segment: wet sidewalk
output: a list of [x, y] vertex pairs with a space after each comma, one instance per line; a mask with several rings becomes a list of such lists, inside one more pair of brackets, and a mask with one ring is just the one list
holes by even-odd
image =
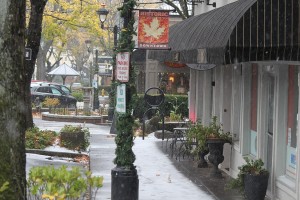
[[213, 166], [208, 162], [208, 168], [197, 168], [197, 162], [191, 157], [186, 156], [183, 158], [182, 156], [176, 159], [175, 156], [171, 157], [170, 154], [170, 148], [166, 148], [166, 141], [161, 140], [156, 142], [157, 147], [161, 150], [161, 152], [168, 156], [178, 171], [180, 171], [188, 178], [200, 188], [205, 191], [211, 194], [215, 199], [220, 200], [240, 200], [244, 199], [242, 195], [237, 192], [237, 190], [227, 189], [226, 190], [226, 186], [231, 178], [229, 175], [222, 171], [222, 178], [216, 178], [210, 176], [210, 172]]
[[[230, 178], [225, 172], [222, 172], [223, 178], [211, 178], [209, 175], [211, 168], [198, 168], [195, 163], [191, 158], [180, 159], [180, 161], [170, 157], [169, 152], [166, 152], [165, 146], [162, 146], [162, 140], [155, 137], [153, 133], [143, 139], [140, 137], [135, 138], [134, 143], [133, 150], [136, 156], [135, 166], [136, 166], [139, 178], [139, 200], [182, 200], [186, 199], [191, 200], [240, 200], [244, 198], [234, 190], [225, 190], [225, 186]], [[89, 124], [81, 124], [89, 128], [91, 134], [90, 158], [90, 169], [94, 175], [104, 176], [104, 186], [99, 190], [96, 200], [107, 200], [111, 199], [111, 170], [115, 167], [113, 160], [115, 157], [115, 150], [116, 146], [114, 140], [115, 135], [109, 134], [110, 126], [105, 126]], [[42, 129], [59, 131], [65, 124], [77, 124], [75, 123], [51, 122], [36, 119], [35, 124]], [[50, 161], [41, 160], [37, 160], [37, 156], [33, 156], [35, 157], [31, 165], [50, 164]]]

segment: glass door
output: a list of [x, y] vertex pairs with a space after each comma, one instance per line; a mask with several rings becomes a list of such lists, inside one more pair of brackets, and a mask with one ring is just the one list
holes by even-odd
[[[266, 156], [265, 158], [266, 166], [271, 175], [272, 173], [272, 160], [273, 150], [272, 152], [273, 144], [273, 136], [274, 128], [273, 124], [274, 120], [274, 101], [275, 97], [274, 93], [275, 83], [275, 79], [273, 75], [271, 74], [267, 74], [269, 75], [266, 75], [266, 101], [266, 120], [265, 143], [265, 147], [264, 151]], [[270, 179], [269, 177], [268, 191], [271, 191], [271, 186]]]

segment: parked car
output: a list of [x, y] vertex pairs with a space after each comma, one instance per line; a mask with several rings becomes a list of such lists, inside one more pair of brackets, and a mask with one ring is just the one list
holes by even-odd
[[50, 86], [53, 86], [58, 88], [63, 91], [68, 95], [71, 95], [71, 91], [67, 86], [59, 84], [53, 83], [49, 83]]
[[71, 108], [75, 108], [76, 106], [77, 101], [75, 97], [71, 96], [71, 95], [66, 93], [61, 89], [56, 86], [52, 85], [43, 85], [39, 86], [35, 86], [31, 87], [31, 98], [32, 102], [38, 105], [42, 102], [48, 97], [51, 98], [55, 98], [59, 99], [61, 105], [70, 107]]
[[62, 90], [67, 94], [70, 95], [71, 93], [71, 91], [67, 86], [52, 82], [40, 81], [32, 81], [31, 83], [31, 87], [38, 86], [54, 86]]

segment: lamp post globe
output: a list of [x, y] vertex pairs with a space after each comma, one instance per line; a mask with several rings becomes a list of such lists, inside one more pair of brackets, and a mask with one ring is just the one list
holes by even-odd
[[106, 8], [105, 10], [105, 4], [100, 5], [103, 6], [98, 10], [96, 11], [99, 17], [101, 25], [101, 29], [104, 29], [104, 23], [109, 12]]

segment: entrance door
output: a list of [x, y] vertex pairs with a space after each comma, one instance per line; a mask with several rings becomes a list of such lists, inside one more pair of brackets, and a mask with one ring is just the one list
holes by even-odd
[[[275, 78], [273, 74], [266, 74], [265, 85], [266, 93], [266, 99], [265, 97], [266, 102], [265, 113], [266, 113], [265, 128], [264, 145], [265, 159], [266, 167], [270, 173], [270, 176], [272, 173], [272, 162], [273, 150], [272, 152], [273, 144], [273, 138], [274, 128], [273, 124], [274, 120], [274, 110], [275, 90]], [[268, 193], [270, 192], [272, 195], [271, 190], [271, 185], [272, 187], [271, 179], [271, 175], [269, 179], [268, 189]]]

